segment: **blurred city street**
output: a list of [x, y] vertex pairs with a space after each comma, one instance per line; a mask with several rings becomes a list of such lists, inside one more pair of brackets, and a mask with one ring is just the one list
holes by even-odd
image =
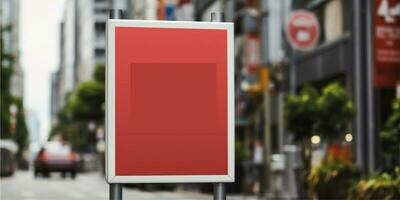
[[297, 199], [400, 200], [400, 0], [0, 0], [0, 200], [97, 200], [118, 198], [123, 186], [123, 199], [186, 200], [212, 199], [217, 196], [231, 200], [274, 199], [293, 200]]
[[[49, 178], [34, 178], [32, 171], [19, 171], [12, 177], [5, 177], [0, 179], [0, 188], [1, 186], [0, 197], [1, 200], [51, 200], [55, 199], [60, 200], [75, 200], [84, 199], [86, 200], [95, 199], [99, 200], [108, 199], [108, 185], [99, 173], [89, 173], [79, 174], [74, 181], [69, 177], [64, 179], [58, 174], [54, 174]], [[197, 200], [210, 199], [213, 197], [209, 194], [204, 194], [193, 191], [142, 191], [137, 189], [127, 188], [123, 188], [123, 195], [124, 199], [147, 200], [171, 199], [182, 200]], [[241, 196], [228, 196], [227, 199], [236, 200], [243, 199], [250, 200], [255, 198], [249, 197], [245, 198]]]

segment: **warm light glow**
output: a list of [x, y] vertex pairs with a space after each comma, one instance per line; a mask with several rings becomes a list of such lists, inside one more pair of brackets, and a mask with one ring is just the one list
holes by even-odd
[[351, 142], [353, 138], [352, 134], [351, 133], [347, 133], [345, 136], [345, 140], [348, 142]]
[[311, 143], [315, 144], [319, 144], [320, 142], [320, 137], [317, 135], [315, 135], [311, 137]]

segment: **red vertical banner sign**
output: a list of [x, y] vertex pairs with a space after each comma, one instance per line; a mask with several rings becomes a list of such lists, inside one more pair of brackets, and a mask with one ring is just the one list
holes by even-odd
[[377, 87], [386, 87], [395, 88], [397, 83], [400, 82], [400, 1], [396, 0], [374, 0], [374, 28], [373, 32], [374, 46], [374, 85]]
[[260, 44], [260, 40], [257, 34], [246, 34], [244, 37], [244, 63], [245, 67], [250, 71], [248, 72], [254, 72], [252, 71], [258, 72], [258, 70], [261, 64], [261, 59]]

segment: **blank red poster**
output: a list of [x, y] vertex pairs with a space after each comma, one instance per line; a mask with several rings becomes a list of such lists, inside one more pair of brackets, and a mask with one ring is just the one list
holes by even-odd
[[221, 30], [169, 28], [115, 27], [115, 176], [175, 175], [228, 175], [228, 162], [227, 87], [227, 30]]

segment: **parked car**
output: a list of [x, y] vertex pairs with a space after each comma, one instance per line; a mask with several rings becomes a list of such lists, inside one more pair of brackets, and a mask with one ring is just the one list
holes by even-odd
[[70, 145], [60, 142], [53, 141], [45, 144], [41, 149], [37, 155], [34, 162], [34, 173], [35, 177], [41, 175], [44, 177], [50, 177], [50, 172], [61, 172], [62, 177], [65, 178], [67, 173], [70, 173], [71, 177], [75, 179], [78, 166], [78, 155], [74, 152], [72, 150]]
[[3, 176], [12, 176], [15, 170], [17, 165], [16, 162], [16, 158], [15, 156], [18, 150], [18, 145], [17, 147], [16, 143], [11, 140], [0, 139], [0, 175]]

